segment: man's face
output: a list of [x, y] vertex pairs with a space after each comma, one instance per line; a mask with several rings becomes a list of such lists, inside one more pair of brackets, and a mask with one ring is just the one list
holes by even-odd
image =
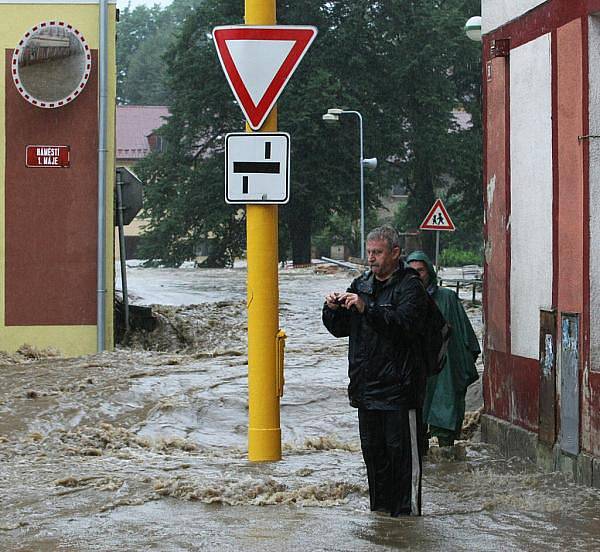
[[419, 276], [423, 283], [426, 288], [429, 283], [429, 274], [427, 266], [425, 262], [419, 261], [409, 261], [409, 266], [418, 272]]
[[367, 242], [367, 257], [369, 266], [377, 279], [384, 280], [388, 278], [398, 267], [398, 262], [400, 254], [400, 248], [397, 246], [390, 250], [388, 243], [384, 240], [373, 240]]

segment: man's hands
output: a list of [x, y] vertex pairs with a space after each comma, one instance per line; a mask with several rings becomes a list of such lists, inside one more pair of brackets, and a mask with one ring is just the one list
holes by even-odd
[[341, 297], [343, 294], [335, 292], [327, 294], [325, 298], [326, 304], [329, 309], [336, 310], [341, 306]]
[[333, 310], [336, 310], [341, 307], [349, 310], [354, 306], [359, 313], [363, 313], [365, 308], [365, 302], [356, 294], [347, 292], [345, 293], [339, 293], [338, 292], [327, 294], [325, 299], [327, 307]]

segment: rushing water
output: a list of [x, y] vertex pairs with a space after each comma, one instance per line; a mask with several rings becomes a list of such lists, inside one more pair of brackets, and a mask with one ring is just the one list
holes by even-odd
[[[525, 461], [499, 458], [492, 448], [473, 439], [449, 449], [434, 448], [424, 467], [423, 517], [395, 519], [369, 512], [366, 476], [358, 444], [356, 412], [348, 406], [346, 395], [346, 340], [333, 338], [321, 327], [320, 310], [325, 292], [344, 289], [350, 280], [349, 274], [315, 274], [310, 268], [280, 272], [281, 326], [289, 334], [286, 350], [286, 385], [280, 413], [285, 458], [278, 463], [252, 464], [246, 458], [247, 428], [245, 270], [130, 269], [130, 293], [137, 303], [159, 303], [159, 326], [151, 335], [134, 335], [131, 348], [73, 359], [63, 359], [55, 352], [24, 347], [18, 354], [0, 356], [0, 550], [296, 550], [301, 549], [359, 551], [398, 549], [423, 550], [595, 550], [600, 548], [600, 493], [576, 486], [558, 474], [544, 474]], [[478, 383], [469, 390], [469, 410], [478, 410], [481, 395]], [[478, 333], [481, 329], [481, 310], [468, 309]]]

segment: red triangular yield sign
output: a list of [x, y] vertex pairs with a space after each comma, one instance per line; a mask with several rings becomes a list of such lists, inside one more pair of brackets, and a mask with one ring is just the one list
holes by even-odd
[[455, 226], [448, 213], [441, 199], [437, 199], [420, 226], [420, 229], [427, 230], [434, 230], [455, 231]]
[[219, 58], [232, 90], [251, 128], [257, 131], [261, 127], [296, 68], [317, 34], [317, 28], [310, 26], [247, 26], [221, 26], [213, 29], [213, 36]]

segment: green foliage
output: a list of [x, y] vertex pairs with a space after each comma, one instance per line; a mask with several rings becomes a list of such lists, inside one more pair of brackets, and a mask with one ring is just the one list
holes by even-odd
[[[366, 209], [371, 218], [382, 194], [399, 180], [409, 188], [408, 203], [395, 216], [399, 229], [416, 228], [438, 194], [443, 197], [459, 229], [451, 239], [474, 250], [481, 241], [481, 185], [480, 46], [469, 41], [462, 32], [465, 20], [480, 9], [476, 0], [396, 0], [366, 1], [280, 0], [277, 7], [279, 24], [312, 24], [319, 28], [319, 34], [278, 104], [279, 127], [292, 135], [291, 203], [280, 208], [280, 258], [286, 257], [290, 246], [295, 263], [309, 262], [312, 235], [323, 245], [337, 232], [358, 252], [359, 188], [359, 144], [358, 119], [353, 115], [342, 115], [337, 125], [326, 126], [320, 117], [330, 106], [359, 111], [364, 117], [364, 157], [378, 157], [380, 166], [375, 173], [365, 172]], [[169, 150], [152, 156], [141, 165], [147, 180], [146, 213], [152, 222], [144, 246], [150, 256], [174, 262], [192, 255], [196, 241], [214, 233], [229, 253], [242, 247], [243, 230], [236, 209], [223, 204], [223, 138], [226, 133], [243, 129], [243, 118], [222, 73], [210, 35], [213, 26], [243, 23], [243, 3], [238, 0], [206, 0], [178, 13], [171, 30], [161, 38], [170, 43], [162, 60], [170, 60], [165, 73], [172, 116], [162, 132]], [[143, 45], [133, 45], [140, 62], [130, 61], [128, 77], [143, 85], [145, 95], [160, 100], [160, 90], [152, 86], [152, 73], [141, 60], [155, 58]], [[461, 108], [472, 115], [472, 127], [464, 128], [456, 123], [452, 111]], [[158, 14], [151, 15], [157, 22], [140, 27], [148, 36], [163, 23]], [[137, 97], [123, 80], [127, 98]], [[376, 222], [368, 218], [367, 230]]]
[[[334, 212], [329, 218], [325, 225], [315, 236], [313, 241], [319, 255], [324, 256], [330, 256], [331, 245], [340, 244], [347, 245], [350, 249], [350, 254], [357, 257], [360, 257], [360, 222], [359, 218], [355, 218], [348, 213], [340, 213]], [[372, 228], [377, 226], [376, 213], [374, 209], [367, 213], [365, 220], [365, 234]]]
[[235, 257], [241, 256], [245, 240], [245, 217], [236, 208], [224, 204], [222, 197], [222, 187], [213, 184], [222, 177], [221, 170], [224, 161], [222, 153], [212, 157], [196, 169], [190, 159], [183, 159], [176, 153], [168, 152], [148, 157], [138, 165], [139, 174], [146, 181], [143, 216], [149, 220], [149, 226], [141, 238], [140, 251], [143, 257], [170, 266], [176, 266], [194, 257], [196, 247], [209, 237], [212, 249], [204, 266], [231, 266]]
[[400, 203], [397, 207], [393, 219], [393, 226], [399, 230], [399, 231], [404, 232], [411, 230], [414, 230], [419, 226], [417, 225], [412, 226], [413, 222], [413, 218], [407, 203]]
[[358, 220], [345, 213], [333, 213], [330, 217], [327, 224], [316, 235], [314, 241], [320, 255], [329, 256], [331, 246], [335, 244], [345, 244], [349, 246], [354, 255], [360, 248], [360, 228]]
[[450, 247], [444, 248], [440, 253], [440, 264], [443, 266], [459, 267], [467, 265], [483, 265], [483, 256], [481, 250], [464, 250], [451, 245]]
[[[462, 30], [466, 19], [480, 9], [478, 0], [395, 0], [347, 2], [340, 0], [327, 3], [327, 7], [336, 56], [328, 60], [342, 86], [338, 105], [362, 112], [365, 123], [365, 157], [376, 156], [379, 160], [379, 187], [374, 187], [374, 178], [367, 184], [367, 201], [372, 208], [377, 202], [376, 193], [391, 187], [391, 182], [400, 181], [409, 189], [408, 202], [400, 207], [395, 219], [399, 229], [403, 231], [417, 227], [437, 197], [443, 197], [459, 229], [452, 238], [471, 247], [478, 247], [482, 240], [481, 102], [480, 85], [480, 45], [468, 40]], [[458, 123], [452, 112], [461, 109], [471, 116], [471, 126], [466, 128]], [[346, 116], [344, 131], [351, 133], [357, 122]], [[431, 254], [433, 249], [432, 234], [424, 234], [425, 247]]]
[[[211, 251], [205, 266], [225, 266], [232, 263], [234, 257], [242, 255], [245, 239], [245, 216], [239, 208], [225, 204], [223, 199], [224, 163], [223, 137], [228, 132], [239, 129], [241, 114], [230, 98], [208, 31], [217, 23], [209, 10], [203, 6], [190, 12], [181, 26], [177, 41], [170, 46], [166, 55], [172, 60], [167, 71], [167, 84], [171, 90], [171, 115], [167, 123], [159, 132], [167, 144], [166, 151], [150, 155], [135, 167], [145, 182], [144, 216], [150, 221], [140, 243], [142, 255], [149, 259], [175, 265], [193, 257], [195, 248], [206, 239], [211, 239]], [[231, 16], [224, 21], [239, 22], [241, 8], [230, 1], [220, 3], [231, 6]]]
[[[481, 194], [470, 195], [472, 188], [481, 189], [480, 148], [480, 46], [468, 40], [462, 32], [465, 18], [479, 10], [478, 1], [421, 1], [383, 2], [378, 15], [380, 22], [379, 31], [386, 39], [380, 47], [386, 52], [383, 72], [386, 76], [381, 87], [373, 92], [383, 113], [392, 121], [401, 121], [385, 133], [390, 147], [387, 158], [409, 190], [408, 202], [396, 219], [401, 223], [400, 229], [417, 228], [438, 195], [448, 200], [447, 205], [453, 217], [461, 221], [463, 212], [470, 221], [475, 218], [474, 226], [470, 230], [478, 233], [482, 209]], [[469, 130], [458, 126], [453, 116], [453, 110], [463, 107], [473, 118], [473, 125]], [[426, 249], [432, 253], [432, 235], [426, 234]], [[458, 201], [448, 201], [458, 195]], [[453, 184], [448, 186], [448, 176]]]
[[120, 20], [117, 25], [117, 99], [120, 104], [151, 105], [170, 105], [170, 92], [166, 84], [166, 73], [168, 62], [164, 57], [167, 50], [175, 39], [177, 30], [187, 14], [204, 0], [174, 0], [170, 5], [164, 8], [157, 4], [151, 7], [141, 5], [132, 9], [128, 6], [120, 10]]

